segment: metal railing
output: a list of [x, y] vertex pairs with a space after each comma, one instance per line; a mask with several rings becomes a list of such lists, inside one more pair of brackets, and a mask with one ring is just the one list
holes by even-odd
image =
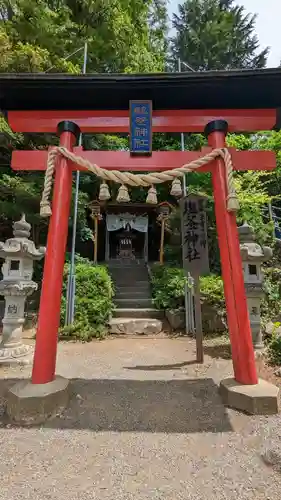
[[263, 217], [267, 220], [272, 222], [273, 224], [273, 238], [279, 242], [281, 243], [281, 207], [275, 206], [268, 202], [268, 206], [263, 208]]

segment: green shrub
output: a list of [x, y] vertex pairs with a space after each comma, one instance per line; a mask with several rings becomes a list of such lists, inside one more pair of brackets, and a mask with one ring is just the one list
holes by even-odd
[[[281, 338], [280, 334], [276, 333], [276, 331], [273, 331], [272, 335], [267, 345], [268, 349], [268, 351], [267, 351], [270, 363], [276, 365], [281, 365]], [[280, 327], [281, 323], [277, 322], [274, 326], [275, 326], [275, 330]]]
[[261, 307], [261, 314], [263, 327], [265, 327], [268, 322], [273, 322], [274, 324], [273, 332], [270, 336], [266, 335], [265, 339], [269, 361], [275, 365], [281, 365], [281, 340], [280, 333], [276, 329], [280, 330], [281, 321], [275, 321], [281, 318], [281, 269], [277, 267], [268, 267], [264, 269], [264, 286], [265, 295]]
[[[186, 280], [184, 271], [178, 267], [164, 266], [157, 264], [152, 269], [152, 279], [151, 279], [153, 299], [155, 306], [159, 309], [177, 309], [184, 306], [184, 289]], [[265, 278], [264, 285], [265, 297], [262, 303], [261, 314], [263, 325], [269, 321], [274, 321], [281, 317], [281, 269], [274, 267], [264, 269]], [[221, 277], [216, 275], [208, 275], [200, 278], [200, 286], [201, 300], [203, 304], [203, 312], [209, 309], [226, 320], [226, 310], [225, 305], [223, 281]], [[270, 358], [274, 363], [281, 364], [281, 339], [274, 334], [269, 341], [268, 346]]]
[[[184, 306], [184, 292], [186, 280], [185, 273], [182, 269], [175, 267], [163, 266], [156, 264], [152, 269], [152, 276], [151, 280], [154, 305], [159, 309], [177, 309]], [[214, 314], [216, 313], [222, 316], [225, 316], [225, 308], [223, 284], [221, 276], [209, 275], [200, 278], [201, 300], [214, 308]]]
[[151, 280], [153, 300], [155, 306], [159, 309], [178, 309], [184, 305], [184, 292], [185, 284], [187, 281], [183, 270], [179, 268], [164, 266], [159, 264], [155, 264], [152, 269], [152, 276]]
[[79, 339], [84, 341], [89, 340], [94, 337], [102, 337], [106, 333], [108, 321], [113, 309], [113, 298], [114, 292], [111, 279], [106, 266], [94, 266], [91, 261], [87, 261], [87, 259], [82, 259], [76, 266], [76, 285], [75, 308], [75, 321], [74, 325], [68, 326], [64, 326], [66, 309], [66, 293], [69, 264], [65, 264], [64, 274], [63, 297], [61, 311], [61, 324], [60, 337], [64, 339], [68, 338]]
[[104, 338], [107, 333], [107, 328], [103, 325], [96, 325], [92, 328], [88, 325], [83, 322], [79, 322], [75, 321], [74, 325], [65, 326], [60, 329], [60, 340], [78, 340], [84, 342], [90, 341], [93, 338]]
[[204, 332], [213, 335], [224, 334], [227, 330], [226, 311], [224, 293], [223, 281], [220, 276], [212, 275], [204, 276], [200, 278], [201, 301], [202, 307], [202, 324]]
[[[82, 264], [86, 264], [89, 266], [93, 266], [93, 261], [90, 260], [90, 259], [83, 257], [79, 254], [76, 253], [75, 256], [75, 265]], [[68, 252], [66, 254], [66, 263], [69, 264], [71, 260], [71, 254], [72, 253]]]
[[281, 269], [274, 267], [269, 267], [264, 269], [263, 268], [264, 276], [264, 282], [263, 287], [265, 292], [265, 296], [262, 302], [261, 309], [261, 314], [264, 326], [268, 321], [274, 321], [274, 319], [281, 315]]
[[212, 275], [202, 276], [200, 279], [200, 287], [201, 299], [207, 302], [211, 305], [217, 306], [219, 308], [225, 308], [224, 290], [223, 285], [223, 281], [220, 276]]

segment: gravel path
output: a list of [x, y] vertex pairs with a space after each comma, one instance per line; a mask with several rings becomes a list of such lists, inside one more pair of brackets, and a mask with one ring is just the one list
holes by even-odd
[[[217, 358], [219, 350], [210, 346], [206, 348], [207, 355], [203, 367], [194, 363], [195, 347], [193, 341], [184, 339], [158, 339], [137, 338], [133, 339], [114, 339], [88, 344], [60, 344], [57, 373], [72, 379], [73, 396], [69, 407], [63, 416], [36, 428], [14, 428], [2, 422], [0, 429], [1, 458], [0, 463], [0, 500], [48, 500], [122, 500], [222, 500], [279, 500], [281, 496], [281, 471], [262, 460], [262, 455], [267, 448], [280, 447], [280, 416], [266, 417], [251, 417], [224, 408], [217, 393], [217, 381], [232, 374], [231, 362], [227, 359]], [[17, 379], [30, 376], [30, 367], [0, 369], [0, 404], [7, 388]]]

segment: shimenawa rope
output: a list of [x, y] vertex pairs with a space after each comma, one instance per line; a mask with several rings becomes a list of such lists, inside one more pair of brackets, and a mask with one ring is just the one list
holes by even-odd
[[86, 169], [104, 181], [101, 187], [107, 188], [106, 181], [111, 181], [121, 184], [122, 190], [127, 190], [127, 185], [135, 187], [140, 186], [146, 187], [150, 186], [151, 200], [147, 199], [148, 202], [155, 203], [154, 199], [156, 195], [156, 191], [153, 185], [169, 181], [174, 181], [183, 177], [184, 174], [195, 170], [204, 165], [205, 165], [219, 157], [223, 159], [226, 167], [227, 197], [227, 210], [230, 212], [236, 212], [239, 208], [239, 204], [234, 185], [232, 158], [227, 148], [218, 148], [213, 150], [204, 156], [180, 167], [163, 172], [156, 172], [145, 174], [135, 174], [128, 172], [123, 172], [116, 170], [107, 170], [100, 167], [77, 155], [63, 147], [55, 147], [49, 151], [45, 176], [44, 185], [40, 206], [40, 215], [43, 217], [48, 217], [52, 214], [50, 202], [50, 197], [53, 177], [56, 161], [59, 155]]

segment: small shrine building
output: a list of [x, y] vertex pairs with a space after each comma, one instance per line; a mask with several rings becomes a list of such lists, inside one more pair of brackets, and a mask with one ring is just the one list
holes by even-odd
[[[160, 259], [161, 245], [161, 232], [162, 228], [159, 219], [159, 211], [161, 204], [155, 206], [144, 203], [136, 203], [132, 202], [124, 204], [112, 201], [106, 204], [90, 203], [90, 207], [94, 205], [94, 211], [98, 209], [98, 231], [95, 227], [95, 223], [89, 220], [89, 226], [93, 229], [95, 251], [87, 250], [87, 255], [94, 260], [94, 256], [96, 252], [96, 261], [109, 263], [117, 259], [135, 260], [147, 262], [156, 262]], [[173, 209], [172, 205], [164, 201], [164, 206], [168, 206], [169, 212]], [[163, 229], [165, 234], [169, 236], [169, 229], [166, 224]], [[93, 211], [89, 219], [95, 219]], [[163, 243], [169, 240], [167, 238], [163, 239]]]

